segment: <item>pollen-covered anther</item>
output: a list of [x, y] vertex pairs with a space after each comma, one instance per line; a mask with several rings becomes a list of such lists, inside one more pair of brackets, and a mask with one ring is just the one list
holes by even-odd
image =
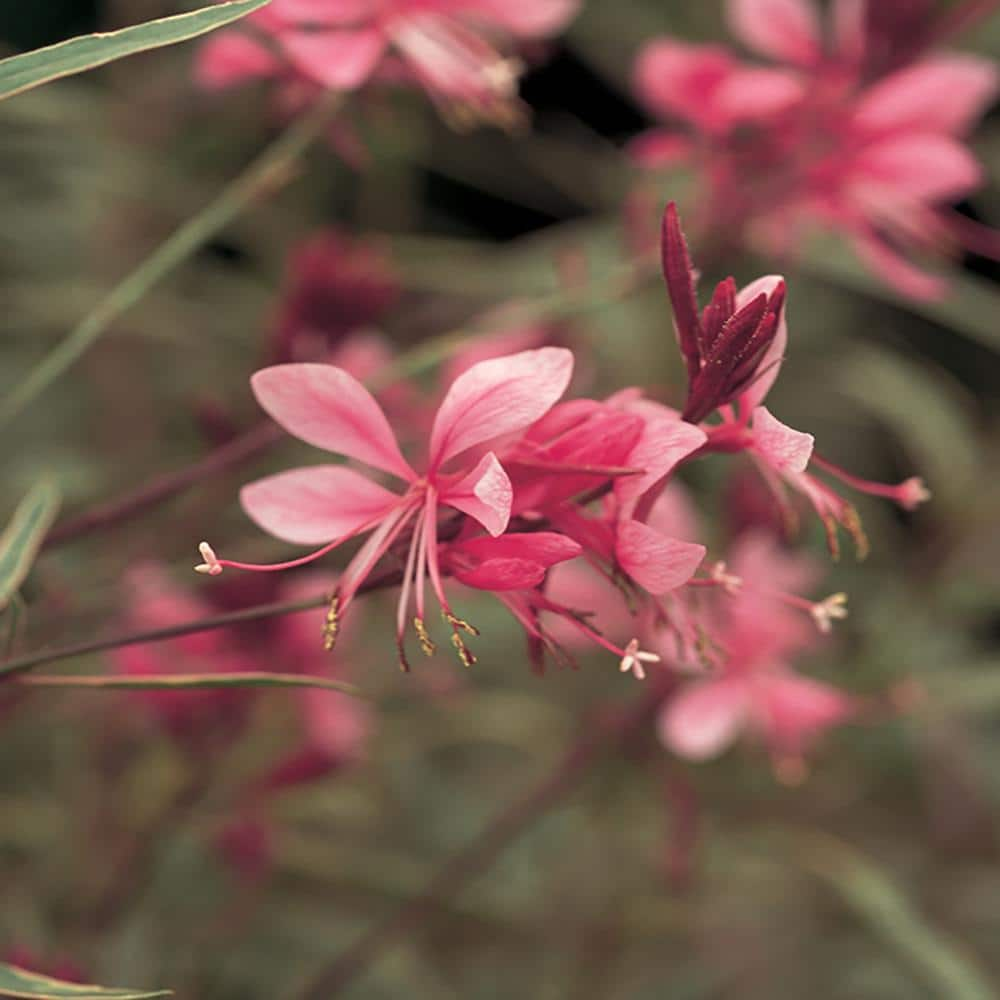
[[481, 634], [479, 629], [472, 625], [468, 622], [458, 617], [451, 612], [443, 610], [442, 615], [446, 622], [451, 626], [453, 630], [461, 630], [473, 636], [477, 637]]
[[334, 649], [339, 631], [339, 616], [340, 598], [339, 594], [334, 594], [331, 598], [325, 618], [322, 633], [323, 647], [328, 653]]
[[451, 640], [461, 662], [466, 668], [470, 668], [476, 664], [477, 658], [467, 646], [458, 631], [454, 631], [451, 636]]
[[216, 576], [222, 573], [223, 567], [220, 563], [213, 549], [207, 542], [203, 541], [198, 546], [200, 555], [204, 561], [194, 567], [195, 571], [204, 574]]
[[425, 656], [430, 657], [436, 652], [436, 645], [430, 637], [428, 633], [423, 619], [418, 616], [413, 618], [413, 625], [416, 632], [421, 649]]
[[743, 583], [743, 578], [729, 572], [727, 568], [727, 564], [723, 561], [718, 561], [712, 567], [710, 573], [710, 578], [722, 587], [727, 594], [736, 595], [742, 587]]
[[847, 595], [841, 591], [827, 597], [821, 601], [814, 603], [810, 608], [810, 613], [820, 632], [826, 634], [831, 631], [833, 621], [846, 619], [848, 615], [847, 604]]
[[660, 656], [654, 653], [639, 649], [639, 642], [638, 638], [633, 638], [627, 645], [619, 665], [619, 669], [623, 673], [631, 672], [639, 680], [645, 679], [644, 663], [660, 663]]

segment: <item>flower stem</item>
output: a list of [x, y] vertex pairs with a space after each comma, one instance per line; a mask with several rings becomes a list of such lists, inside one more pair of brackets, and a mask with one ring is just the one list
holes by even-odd
[[669, 690], [669, 685], [653, 685], [637, 701], [613, 718], [589, 723], [584, 732], [540, 782], [501, 811], [479, 835], [449, 858], [433, 875], [419, 894], [363, 933], [353, 945], [337, 956], [312, 979], [299, 994], [297, 1000], [327, 1000], [345, 989], [359, 977], [387, 950], [403, 939], [409, 940], [427, 921], [440, 901], [448, 899], [491, 866], [503, 851], [540, 817], [579, 785], [591, 767], [607, 750], [650, 722]]
[[288, 168], [323, 132], [342, 99], [339, 94], [333, 94], [300, 118], [269, 146], [205, 208], [185, 222], [109, 292], [81, 321], [0, 403], [0, 426], [7, 424], [74, 364], [120, 316], [133, 306], [155, 285], [258, 199], [273, 193], [294, 175]]

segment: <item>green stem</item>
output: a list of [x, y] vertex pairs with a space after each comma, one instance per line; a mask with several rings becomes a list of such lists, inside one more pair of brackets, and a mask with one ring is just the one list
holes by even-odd
[[278, 189], [291, 175], [288, 167], [322, 132], [341, 100], [340, 94], [334, 94], [319, 103], [290, 127], [199, 213], [183, 224], [149, 256], [111, 290], [105, 297], [0, 403], [0, 426], [7, 424], [74, 364], [112, 324], [176, 267], [227, 225], [256, 200]]

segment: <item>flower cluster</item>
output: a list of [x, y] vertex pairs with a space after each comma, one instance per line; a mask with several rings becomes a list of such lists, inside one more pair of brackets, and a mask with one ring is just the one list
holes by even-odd
[[917, 258], [963, 247], [995, 256], [1000, 245], [994, 235], [947, 207], [980, 187], [983, 171], [963, 140], [997, 94], [998, 76], [994, 63], [974, 56], [926, 51], [935, 39], [928, 5], [834, 0], [826, 32], [814, 0], [728, 0], [729, 27], [748, 49], [772, 62], [767, 65], [746, 62], [721, 45], [695, 45], [672, 39], [653, 40], [640, 54], [634, 75], [640, 100], [665, 124], [638, 137], [631, 149], [637, 163], [651, 169], [682, 163], [696, 166], [703, 189], [697, 226], [718, 240], [751, 241], [781, 256], [795, 250], [811, 225], [843, 233], [864, 261], [904, 294], [923, 299], [942, 293], [943, 281], [919, 266]]
[[[663, 215], [663, 269], [688, 378], [688, 399], [679, 411], [629, 388], [604, 399], [562, 399], [573, 375], [573, 355], [566, 348], [547, 346], [477, 361], [460, 370], [434, 412], [419, 466], [406, 458], [381, 406], [352, 374], [333, 364], [289, 363], [257, 371], [250, 382], [259, 403], [290, 435], [359, 464], [321, 464], [285, 471], [246, 485], [240, 494], [244, 510], [262, 529], [288, 543], [320, 547], [280, 564], [254, 564], [222, 559], [204, 542], [199, 571], [216, 577], [225, 567], [270, 572], [305, 566], [359, 536], [367, 536], [336, 580], [323, 630], [324, 646], [333, 649], [343, 621], [362, 592], [374, 586], [399, 585], [395, 634], [399, 663], [409, 671], [408, 632], [429, 657], [436, 647], [426, 591], [433, 595], [461, 663], [472, 666], [477, 628], [455, 612], [450, 592], [455, 583], [496, 594], [522, 626], [538, 670], [547, 652], [561, 661], [581, 639], [607, 650], [640, 679], [660, 659], [739, 677], [717, 689], [730, 695], [725, 734], [741, 720], [757, 720], [788, 710], [772, 727], [783, 756], [790, 756], [810, 732], [849, 714], [845, 705], [780, 667], [791, 651], [804, 645], [800, 627], [822, 632], [845, 613], [842, 595], [811, 602], [787, 586], [803, 574], [781, 568], [781, 558], [736, 558], [731, 569], [719, 561], [697, 576], [707, 552], [689, 527], [677, 531], [674, 474], [683, 462], [716, 452], [750, 455], [779, 505], [790, 488], [813, 504], [836, 550], [838, 526], [848, 529], [862, 551], [865, 543], [856, 511], [812, 467], [910, 508], [928, 496], [919, 479], [891, 487], [859, 480], [813, 456], [813, 438], [783, 424], [763, 405], [787, 346], [784, 281], [766, 276], [739, 291], [730, 278], [720, 284], [703, 310], [696, 303], [696, 277], [674, 205]], [[584, 565], [627, 603], [628, 632], [603, 628], [595, 614], [610, 603], [607, 597], [583, 604], [551, 585], [554, 566]], [[669, 744], [698, 755], [678, 709], [664, 725]], [[701, 612], [697, 595], [708, 587], [732, 605], [724, 614]], [[758, 649], [749, 635], [772, 637]], [[764, 658], [766, 683], [755, 667]]]
[[518, 41], [542, 38], [558, 31], [575, 13], [579, 0], [275, 0], [246, 20], [251, 30], [235, 29], [215, 36], [202, 48], [196, 74], [202, 84], [213, 90], [257, 79], [273, 79], [283, 87], [283, 103], [290, 108], [323, 90], [354, 91], [371, 81], [419, 86], [457, 124], [479, 119], [508, 124], [518, 117], [516, 90], [521, 63], [508, 53]]

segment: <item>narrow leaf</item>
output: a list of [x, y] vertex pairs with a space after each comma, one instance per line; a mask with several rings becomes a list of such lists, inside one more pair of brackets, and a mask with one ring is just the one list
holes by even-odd
[[358, 697], [366, 697], [360, 689], [348, 683], [313, 675], [258, 672], [235, 672], [214, 674], [175, 674], [159, 676], [79, 675], [36, 675], [23, 678], [18, 683], [28, 686], [91, 689], [137, 689], [141, 690], [248, 687], [302, 687], [326, 689]]
[[29, 572], [46, 533], [54, 520], [59, 506], [59, 492], [54, 482], [47, 479], [39, 482], [32, 488], [17, 507], [10, 521], [0, 537], [0, 609], [5, 608], [18, 590]]
[[959, 942], [926, 921], [888, 875], [871, 860], [836, 838], [820, 833], [796, 835], [798, 853], [805, 866], [826, 882], [872, 931], [893, 947], [930, 988], [934, 995], [955, 1000], [990, 1000], [998, 995], [972, 956], [966, 952]]
[[5, 964], [0, 963], [0, 998], [24, 998], [28, 1000], [151, 1000], [172, 995], [170, 991], [149, 991], [125, 989], [114, 989], [88, 984], [68, 983]]
[[226, 25], [264, 6], [270, 0], [233, 0], [191, 12], [154, 20], [112, 32], [81, 36], [50, 46], [0, 60], [0, 101], [56, 79], [76, 74], [133, 54], [185, 41]]

